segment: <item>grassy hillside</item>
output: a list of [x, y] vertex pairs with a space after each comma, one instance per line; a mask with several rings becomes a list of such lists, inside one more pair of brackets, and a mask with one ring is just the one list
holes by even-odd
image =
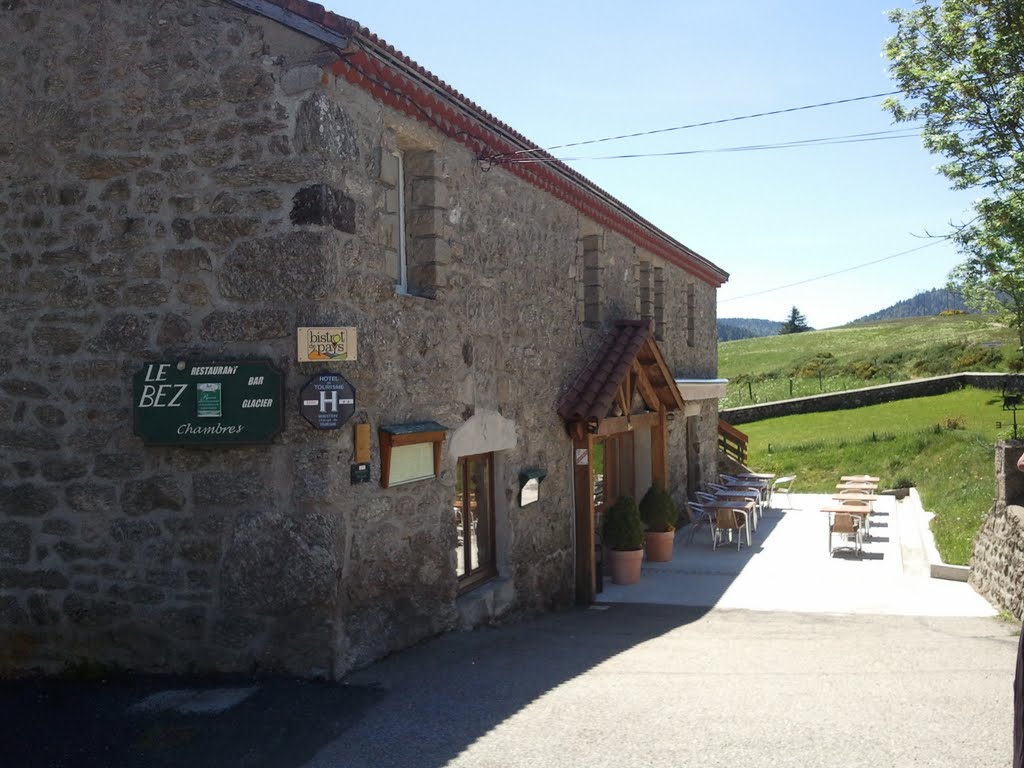
[[883, 486], [890, 487], [906, 479], [915, 482], [927, 510], [937, 513], [932, 525], [938, 549], [947, 563], [967, 564], [971, 554], [971, 544], [994, 495], [994, 442], [1010, 436], [1011, 413], [1003, 411], [997, 393], [970, 388], [953, 393], [836, 412], [799, 415], [741, 425], [750, 438], [749, 465], [759, 470], [798, 476], [795, 492], [831, 492], [840, 474], [870, 473], [881, 477]]
[[1017, 357], [1015, 337], [1010, 330], [983, 316], [973, 315], [950, 315], [877, 322], [803, 333], [724, 342], [719, 344], [719, 376], [730, 380], [726, 399], [720, 403], [723, 408], [758, 402], [763, 402], [963, 371], [1007, 371]]

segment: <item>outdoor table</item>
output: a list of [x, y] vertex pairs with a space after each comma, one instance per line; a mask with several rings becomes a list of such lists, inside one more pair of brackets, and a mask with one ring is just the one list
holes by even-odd
[[756, 530], [758, 518], [759, 506], [758, 502], [759, 498], [756, 491], [737, 488], [733, 490], [729, 489], [721, 491], [717, 491], [713, 494], [716, 501], [741, 504], [745, 505], [749, 503], [753, 505], [752, 513], [752, 520], [754, 529]]
[[768, 481], [774, 480], [776, 476], [775, 473], [743, 473], [735, 476], [738, 478], [743, 479], [748, 479]]
[[839, 493], [833, 494], [832, 499], [838, 501], [855, 501], [874, 502], [879, 498], [877, 495], [868, 493], [860, 493], [849, 491], [844, 491]]
[[836, 490], [855, 490], [872, 491], [877, 490], [878, 486], [876, 483], [860, 482], [843, 482], [836, 485]]
[[869, 525], [869, 519], [873, 510], [871, 502], [863, 503], [859, 501], [840, 501], [836, 503], [826, 505], [821, 508], [821, 512], [832, 513], [842, 513], [855, 515], [860, 517], [862, 530], [867, 533]]
[[723, 484], [730, 488], [748, 488], [756, 490], [761, 501], [766, 503], [767, 499], [767, 495], [770, 488], [770, 482], [762, 479], [746, 478], [744, 479], [738, 478], [732, 479], [723, 479]]
[[880, 482], [880, 478], [867, 475], [845, 475], [840, 478], [841, 482], [861, 482], [878, 483]]

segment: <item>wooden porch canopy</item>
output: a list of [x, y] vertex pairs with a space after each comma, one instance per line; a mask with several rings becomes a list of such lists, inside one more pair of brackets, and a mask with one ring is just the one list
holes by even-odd
[[586, 433], [604, 435], [627, 431], [638, 426], [651, 426], [669, 411], [683, 410], [684, 402], [654, 338], [653, 322], [649, 320], [620, 320], [604, 338], [602, 346], [563, 397], [558, 407], [558, 412], [573, 437], [577, 438]]
[[581, 604], [593, 603], [600, 577], [597, 567], [594, 485], [594, 467], [591, 458], [596, 440], [642, 428], [650, 430], [652, 483], [668, 488], [667, 413], [684, 409], [684, 402], [654, 338], [653, 323], [648, 320], [625, 320], [617, 322], [604, 338], [601, 347], [560, 401], [558, 411], [573, 441], [576, 532], [575, 550], [576, 570], [576, 599]]

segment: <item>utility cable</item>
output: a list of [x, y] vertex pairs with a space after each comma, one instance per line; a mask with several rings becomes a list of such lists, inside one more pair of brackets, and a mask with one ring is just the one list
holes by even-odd
[[806, 284], [867, 267], [934, 246], [952, 239], [948, 236], [938, 238], [932, 242], [910, 249], [874, 260], [829, 273], [809, 278], [799, 281], [739, 296], [719, 300], [717, 303], [721, 304], [762, 295], [773, 292]]
[[742, 152], [861, 143], [916, 137], [921, 135], [916, 128], [904, 128], [850, 135], [797, 140], [767, 144], [745, 145], [731, 147], [613, 155], [546, 158], [527, 158], [507, 160], [504, 162], [514, 164], [522, 164], [560, 162], [577, 162], [591, 160], [635, 159], [639, 158], [680, 156], [721, 153]]
[[830, 101], [751, 114], [664, 128], [555, 145], [544, 148], [522, 149], [515, 152], [498, 154], [489, 159], [495, 163], [505, 162], [520, 155], [588, 145], [630, 138], [634, 138], [715, 125], [832, 106], [895, 95], [902, 92], [901, 90], [887, 92]]

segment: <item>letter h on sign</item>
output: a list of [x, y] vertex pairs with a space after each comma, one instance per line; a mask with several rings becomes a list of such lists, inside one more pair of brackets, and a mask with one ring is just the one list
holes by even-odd
[[338, 410], [338, 390], [333, 390], [328, 392], [322, 391], [319, 392], [319, 403], [320, 412], [328, 412], [328, 406], [330, 406], [330, 411], [336, 413]]

